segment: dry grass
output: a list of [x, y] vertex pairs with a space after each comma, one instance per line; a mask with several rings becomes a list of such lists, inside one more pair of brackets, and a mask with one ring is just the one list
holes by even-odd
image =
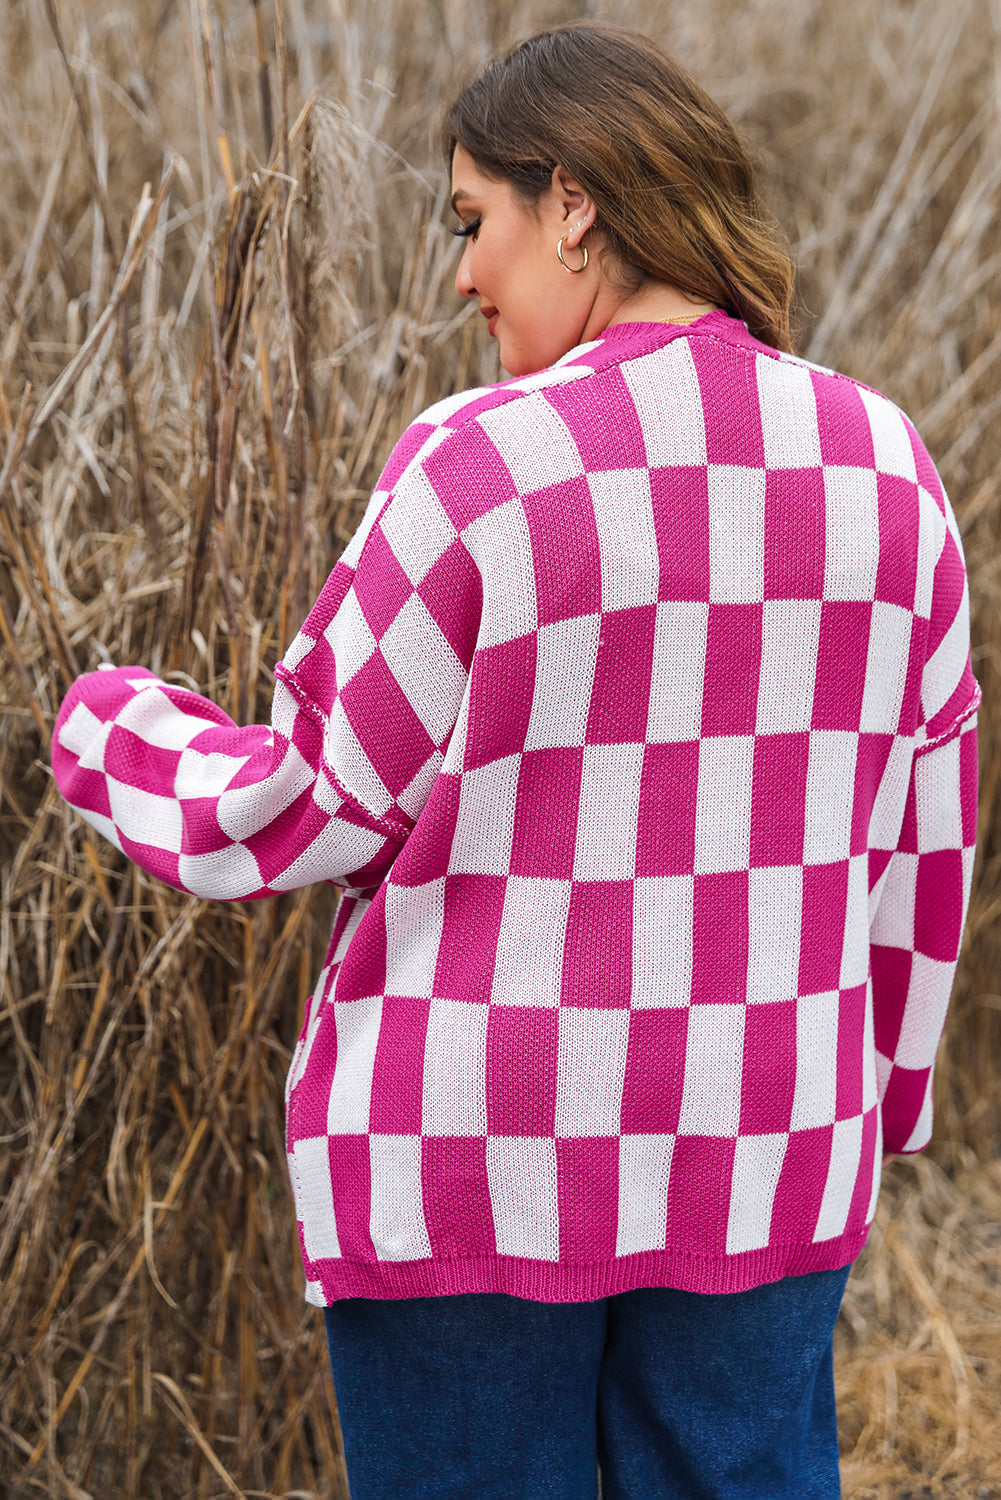
[[776, 204], [802, 267], [803, 351], [881, 386], [915, 416], [957, 504], [971, 567], [978, 672], [984, 687], [982, 853], [967, 945], [940, 1069], [938, 1131], [930, 1157], [892, 1166], [872, 1241], [852, 1281], [837, 1342], [847, 1496], [1001, 1496], [1001, 1172], [998, 1164], [1000, 897], [998, 835], [1001, 458], [1001, 213], [1001, 13], [995, 0], [755, 0], [677, 0], [667, 9], [537, 0], [470, 7], [453, 0], [285, 0], [276, 47], [273, 0], [10, 0], [0, 14], [0, 420], [4, 426], [0, 528], [0, 1138], [0, 1452], [12, 1496], [346, 1495], [318, 1315], [304, 1308], [282, 1153], [282, 1082], [302, 1007], [327, 934], [333, 895], [316, 890], [247, 909], [186, 899], [145, 879], [67, 814], [46, 771], [49, 724], [68, 680], [103, 659], [140, 662], [205, 689], [239, 718], [266, 712], [272, 666], [349, 532], [394, 435], [432, 398], [496, 375], [494, 356], [450, 292], [453, 263], [428, 107], [500, 43], [554, 20], [604, 13], [651, 30], [687, 60], [761, 145]]

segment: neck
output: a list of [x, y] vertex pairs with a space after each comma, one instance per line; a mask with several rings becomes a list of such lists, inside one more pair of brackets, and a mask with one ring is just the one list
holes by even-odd
[[670, 284], [651, 280], [643, 284], [636, 293], [624, 296], [615, 294], [607, 283], [599, 291], [593, 302], [582, 341], [597, 337], [607, 328], [626, 322], [654, 322], [687, 324], [715, 310], [715, 304], [705, 300], [690, 297]]

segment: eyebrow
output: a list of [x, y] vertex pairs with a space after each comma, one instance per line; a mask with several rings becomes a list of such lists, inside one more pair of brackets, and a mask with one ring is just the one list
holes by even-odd
[[470, 199], [473, 195], [463, 189], [459, 188], [453, 194], [450, 201], [451, 207], [454, 212], [458, 212], [458, 206], [461, 201]]

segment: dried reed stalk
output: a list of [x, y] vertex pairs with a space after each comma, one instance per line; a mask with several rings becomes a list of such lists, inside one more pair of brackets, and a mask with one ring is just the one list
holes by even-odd
[[[386, 0], [375, 18], [360, 0], [163, 4], [12, 0], [0, 13], [0, 155], [9, 189], [0, 228], [0, 635], [0, 1444], [9, 1494], [27, 1496], [347, 1496], [319, 1317], [304, 1306], [283, 1159], [282, 1080], [332, 915], [333, 892], [311, 891], [248, 907], [194, 901], [152, 883], [88, 834], [57, 799], [46, 770], [49, 725], [69, 677], [101, 660], [141, 662], [211, 693], [239, 718], [266, 714], [273, 665], [350, 531], [394, 437], [426, 403], [497, 375], [493, 354], [454, 297], [444, 175], [430, 152], [427, 105], [510, 36], [607, 7], [602, 0], [527, 0], [462, 8], [447, 0]], [[803, 348], [883, 388], [914, 415], [941, 464], [965, 533], [975, 608], [976, 665], [985, 689], [981, 858], [961, 973], [940, 1069], [937, 1142], [928, 1157], [891, 1166], [871, 1243], [852, 1278], [837, 1342], [846, 1496], [999, 1496], [1001, 1186], [997, 1158], [1001, 849], [998, 842], [1001, 444], [997, 420], [1000, 136], [998, 16], [987, 0], [885, 6], [875, 0], [744, 7], [731, 0], [676, 0], [659, 32], [762, 144], [766, 172], [802, 265]], [[630, 0], [615, 16], [645, 26], [650, 16]]]

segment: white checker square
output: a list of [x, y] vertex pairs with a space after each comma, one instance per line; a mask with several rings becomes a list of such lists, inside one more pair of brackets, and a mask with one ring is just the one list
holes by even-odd
[[849, 857], [850, 849], [858, 736], [855, 732], [835, 730], [826, 731], [814, 730], [810, 734], [805, 803], [804, 864], [832, 863]]
[[802, 997], [797, 1002], [796, 1045], [796, 1078], [790, 1125], [793, 1131], [829, 1125], [836, 1119], [838, 1021], [839, 1017], [839, 994], [835, 991]]
[[667, 348], [622, 364], [621, 371], [632, 398], [645, 441], [647, 460], [651, 467], [684, 465], [701, 467], [707, 460], [703, 403], [696, 370], [687, 339], [678, 339]]
[[664, 1249], [666, 1238], [668, 1186], [675, 1139], [674, 1135], [622, 1135], [619, 1150], [619, 1193], [616, 1256]]
[[341, 700], [337, 699], [333, 704], [324, 733], [323, 754], [324, 759], [348, 794], [364, 809], [376, 816], [384, 816], [394, 803], [391, 796], [365, 752], [348, 719]]
[[678, 1135], [736, 1138], [739, 1130], [745, 1013], [743, 1004], [694, 1004], [689, 1010], [683, 1094], [678, 1127]]
[[421, 1165], [421, 1137], [373, 1134], [369, 1139], [371, 1176], [370, 1233], [377, 1258], [382, 1261], [402, 1262], [426, 1259], [431, 1256], [431, 1247], [424, 1216]]
[[629, 1035], [629, 1012], [626, 1008], [562, 1007], [558, 1012], [558, 1056], [555, 1110], [555, 1133], [557, 1137], [575, 1137], [618, 1136], [620, 1129], [622, 1095]]
[[[871, 1109], [878, 1103], [877, 1057], [874, 1030], [874, 1009], [871, 977], [867, 984], [864, 1020], [863, 1053], [862, 1102], [863, 1113]], [[881, 1134], [882, 1127], [881, 1116], [877, 1115], [877, 1122]], [[877, 1159], [881, 1153], [877, 1153]]]
[[[337, 946], [330, 960], [331, 966], [338, 966], [347, 954], [348, 948], [363, 918], [372, 903], [370, 899], [355, 897], [353, 906], [347, 922], [338, 939]], [[315, 993], [320, 994], [319, 983]], [[390, 888], [387, 885], [387, 895]], [[342, 896], [342, 900], [352, 898], [346, 898]]]
[[749, 870], [749, 940], [747, 994], [748, 1003], [767, 1003], [792, 999], [798, 995], [798, 984], [802, 914], [803, 869], [798, 865], [754, 869]]
[[874, 599], [879, 557], [879, 525], [877, 476], [871, 469], [861, 467], [829, 465], [824, 468], [825, 512], [824, 600], [867, 601]]
[[810, 370], [805, 365], [777, 360], [769, 356], [759, 356], [755, 364], [765, 460], [768, 469], [800, 468], [818, 468], [822, 463], [822, 457], [815, 395]]
[[[285, 1093], [286, 1107], [294, 1089], [304, 1075], [325, 1008], [325, 1003], [315, 990], [307, 1027], [297, 1042], [289, 1072], [286, 1080]], [[317, 991], [321, 989], [326, 970], [324, 970]]]
[[933, 959], [916, 951], [913, 955], [907, 999], [894, 1057], [895, 1065], [911, 1070], [931, 1068], [934, 1063], [951, 993], [954, 965]]
[[369, 1125], [371, 1094], [375, 1057], [382, 1018], [383, 1002], [381, 995], [345, 1002], [333, 1002], [336, 1032], [336, 1063], [328, 1100], [327, 1129], [329, 1135], [367, 1133]]
[[397, 802], [402, 811], [415, 822], [423, 809], [429, 797], [433, 786], [444, 765], [445, 758], [440, 750], [435, 750], [409, 783], [398, 796]]
[[396, 492], [380, 523], [381, 530], [393, 553], [414, 588], [419, 586], [435, 564], [455, 539], [457, 534], [422, 466], [418, 463], [410, 466], [397, 485]]
[[328, 1138], [324, 1137], [297, 1140], [290, 1154], [297, 1207], [303, 1227], [305, 1254], [312, 1260], [341, 1257], [334, 1209], [330, 1167]]
[[759, 468], [714, 464], [708, 466], [710, 601], [726, 603], [761, 602], [764, 598], [764, 532], [766, 472]]
[[736, 1143], [731, 1182], [726, 1248], [728, 1255], [765, 1248], [769, 1245], [773, 1202], [788, 1144], [788, 1135], [783, 1133], [739, 1137]]
[[535, 570], [528, 523], [521, 501], [516, 498], [492, 509], [472, 522], [462, 533], [464, 542], [484, 581], [485, 586], [478, 641], [479, 650], [535, 632], [537, 625]]
[[205, 899], [222, 900], [239, 900], [262, 888], [265, 884], [255, 857], [245, 845], [236, 843], [222, 849], [197, 855], [181, 854], [178, 859], [178, 878], [188, 891]]
[[711, 736], [702, 740], [699, 751], [695, 841], [695, 873], [714, 873], [747, 869], [750, 861], [750, 839], [753, 771], [754, 735], [739, 736]]
[[814, 1243], [837, 1237], [844, 1233], [860, 1166], [863, 1131], [863, 1119], [861, 1115], [834, 1122], [828, 1174], [814, 1235]]
[[78, 701], [61, 727], [59, 734], [59, 742], [64, 749], [77, 756], [82, 766], [88, 769], [104, 770], [104, 752], [108, 738], [114, 726], [114, 721], [102, 722], [82, 701]]
[[762, 646], [756, 718], [757, 734], [803, 732], [809, 729], [812, 716], [822, 609], [820, 600], [768, 600], [763, 605]]
[[203, 753], [189, 746], [181, 752], [174, 778], [173, 793], [178, 800], [207, 798], [221, 795], [249, 759], [250, 755], [232, 756], [219, 752]]
[[632, 1007], [637, 1009], [689, 1005], [691, 996], [693, 964], [694, 878], [690, 876], [639, 877], [635, 882], [633, 900]]
[[877, 601], [872, 605], [865, 681], [859, 729], [865, 733], [896, 733], [900, 725], [900, 718], [909, 665], [912, 618], [910, 612], [894, 604]]
[[926, 723], [944, 708], [960, 683], [968, 660], [970, 636], [968, 585], [965, 581], [960, 605], [951, 624], [926, 664], [922, 679], [921, 698], [921, 710]]
[[363, 613], [353, 586], [346, 593], [337, 611], [324, 632], [324, 638], [334, 655], [336, 664], [337, 690], [341, 691], [373, 655], [378, 643]]
[[930, 619], [933, 596], [934, 574], [946, 540], [947, 528], [945, 517], [932, 495], [923, 486], [918, 485], [918, 515], [919, 523], [916, 585], [914, 607], [915, 614], [922, 619]]
[[876, 946], [897, 947], [909, 952], [914, 946], [917, 872], [919, 856], [898, 851], [892, 857], [881, 899], [871, 925], [871, 943]]
[[119, 781], [111, 775], [106, 775], [106, 783], [113, 820], [123, 836], [133, 841], [175, 854], [181, 852], [183, 832], [182, 809], [176, 800], [158, 795]]
[[452, 730], [467, 681], [467, 673], [419, 595], [415, 594], [407, 601], [381, 639], [382, 654], [395, 679], [434, 743], [439, 746]]
[[487, 1132], [485, 1090], [487, 1025], [490, 1008], [485, 1004], [436, 998], [431, 1000], [423, 1061], [422, 1134], [426, 1136], [485, 1136]]
[[868, 418], [873, 444], [876, 470], [913, 481], [916, 477], [915, 457], [903, 415], [891, 402], [877, 393], [860, 386], [857, 388]]
[[922, 1149], [930, 1139], [932, 1124], [933, 1084], [934, 1073], [929, 1073], [919, 1114], [911, 1133], [903, 1148], [904, 1152], [912, 1152]]
[[444, 919], [444, 899], [445, 877], [421, 885], [406, 886], [390, 881], [385, 884], [385, 922], [394, 939], [386, 954], [386, 992], [393, 995], [427, 997], [434, 993], [434, 979]]
[[656, 603], [659, 589], [659, 562], [648, 468], [635, 468], [588, 474], [588, 480], [599, 538], [602, 610], [606, 612]]
[[839, 979], [840, 989], [849, 989], [865, 984], [869, 972], [870, 960], [869, 892], [868, 887], [868, 852], [849, 858], [845, 928]]
[[556, 1142], [551, 1137], [487, 1137], [486, 1164], [498, 1254], [554, 1262], [559, 1258], [559, 1237]]
[[702, 702], [707, 646], [708, 604], [691, 601], [668, 601], [657, 604], [654, 649], [647, 731], [647, 743], [665, 743], [698, 739], [701, 730]]
[[338, 880], [348, 873], [362, 868], [378, 855], [386, 841], [383, 835], [343, 819], [331, 818], [327, 825], [283, 871], [270, 879], [269, 888], [275, 891], [290, 891], [323, 881]]
[[585, 745], [573, 872], [574, 880], [631, 880], [635, 874], [636, 842], [644, 746], [639, 744]]
[[389, 499], [389, 492], [377, 488], [372, 494], [366, 506], [361, 520], [339, 560], [346, 567], [355, 570], [370, 532]]
[[509, 876], [507, 883], [493, 975], [491, 999], [494, 1004], [556, 1007], [560, 1004], [564, 942], [570, 902], [571, 882], [528, 877]]
[[316, 772], [306, 761], [294, 743], [287, 741], [280, 761], [265, 779], [239, 787], [232, 787], [220, 793], [216, 806], [216, 818], [221, 829], [233, 840], [242, 840], [264, 829], [315, 783]]
[[159, 748], [176, 751], [182, 750], [199, 734], [208, 729], [218, 727], [215, 720], [202, 717], [198, 711], [200, 701], [195, 693], [190, 695], [191, 713], [176, 706], [163, 690], [162, 685], [147, 677], [136, 679], [137, 695], [116, 714], [116, 723], [134, 733], [147, 744]]
[[512, 476], [518, 493], [524, 495], [582, 475], [584, 470], [579, 450], [566, 423], [541, 392], [484, 412], [478, 418], [479, 425], [491, 440]]
[[517, 788], [521, 758], [517, 753], [463, 773], [449, 869], [454, 873], [507, 874], [510, 866]]
[[537, 652], [532, 709], [525, 742], [526, 750], [555, 747], [583, 746], [584, 742], [600, 636], [601, 615], [596, 613], [559, 621], [540, 627], [537, 633]]
[[912, 737], [900, 735], [894, 738], [870, 814], [868, 836], [869, 848], [893, 851], [897, 844], [909, 787], [914, 747]]

